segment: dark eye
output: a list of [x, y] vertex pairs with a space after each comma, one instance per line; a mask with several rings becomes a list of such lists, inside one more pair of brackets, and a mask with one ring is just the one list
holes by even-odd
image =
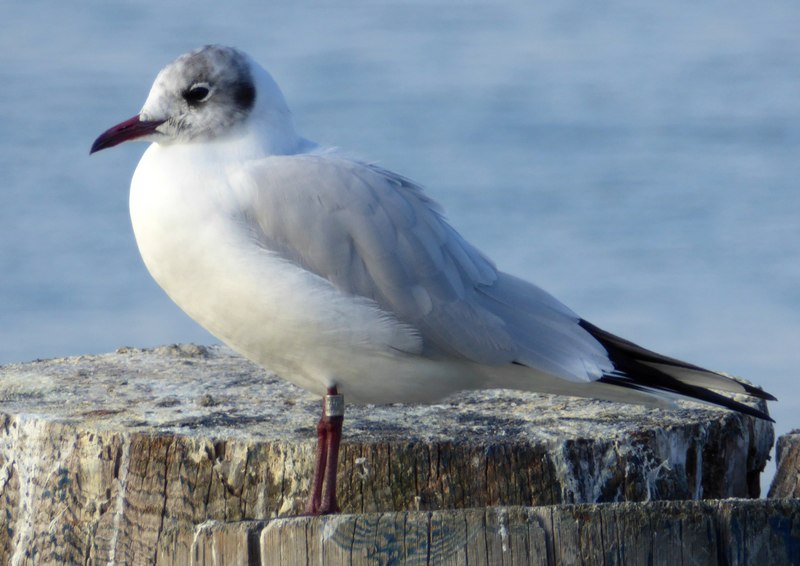
[[198, 83], [193, 85], [183, 93], [183, 97], [189, 105], [196, 105], [205, 101], [210, 96], [211, 92], [210, 84], [202, 83]]

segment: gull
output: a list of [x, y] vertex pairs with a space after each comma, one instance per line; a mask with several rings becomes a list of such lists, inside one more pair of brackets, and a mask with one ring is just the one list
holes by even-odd
[[646, 349], [590, 324], [541, 288], [503, 272], [447, 223], [438, 204], [406, 177], [299, 136], [283, 94], [269, 73], [245, 53], [228, 46], [209, 45], [180, 56], [159, 72], [140, 113], [99, 135], [90, 153], [132, 140], [150, 142], [133, 175], [130, 191], [130, 212], [137, 245], [149, 273], [182, 310], [234, 350], [323, 399], [313, 479], [305, 512], [314, 515], [338, 512], [335, 483], [345, 397], [353, 403], [430, 403], [460, 391], [502, 388], [671, 407], [675, 398], [698, 400], [771, 421], [767, 413], [728, 397], [719, 391], [773, 400], [773, 396], [756, 387]]

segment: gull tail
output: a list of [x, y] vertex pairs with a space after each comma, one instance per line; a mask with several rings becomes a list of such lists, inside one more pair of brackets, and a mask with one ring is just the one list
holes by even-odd
[[615, 370], [603, 376], [598, 382], [649, 393], [684, 397], [725, 407], [741, 413], [774, 422], [767, 413], [718, 393], [712, 389], [743, 394], [766, 400], [777, 400], [774, 396], [758, 388], [691, 364], [661, 355], [605, 331], [582, 319], [578, 322], [581, 327], [594, 337], [607, 351]]

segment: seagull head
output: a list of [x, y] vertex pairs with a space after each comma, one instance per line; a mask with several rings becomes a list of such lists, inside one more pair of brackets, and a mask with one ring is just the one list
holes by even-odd
[[245, 130], [247, 126], [257, 126], [276, 146], [276, 140], [283, 140], [281, 145], [297, 140], [290, 112], [281, 91], [270, 75], [247, 55], [233, 48], [219, 45], [208, 45], [182, 55], [162, 69], [155, 80], [142, 110], [135, 116], [109, 129], [97, 138], [91, 148], [90, 154], [132, 140], [148, 141], [166, 145], [178, 143], [204, 142], [226, 137]]

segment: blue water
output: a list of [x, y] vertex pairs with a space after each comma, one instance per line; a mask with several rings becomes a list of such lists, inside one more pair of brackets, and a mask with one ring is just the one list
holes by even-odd
[[89, 157], [88, 148], [98, 133], [138, 111], [159, 68], [182, 52], [205, 43], [220, 42], [244, 48], [269, 68], [282, 86], [305, 136], [347, 149], [420, 181], [446, 208], [452, 223], [506, 270], [539, 283], [595, 324], [672, 356], [747, 377], [781, 398], [772, 408], [780, 433], [799, 425], [800, 267], [800, 4], [792, 2], [751, 3], [679, 1], [645, 6], [630, 2], [555, 2], [533, 7], [522, 1], [500, 5], [435, 2], [373, 4], [354, 2], [271, 7], [255, 2], [165, 4], [152, 2], [59, 4], [35, 2], [0, 7], [0, 363], [182, 341], [213, 341], [174, 306], [148, 277], [136, 250], [127, 215], [127, 185], [144, 146], [131, 144]]

